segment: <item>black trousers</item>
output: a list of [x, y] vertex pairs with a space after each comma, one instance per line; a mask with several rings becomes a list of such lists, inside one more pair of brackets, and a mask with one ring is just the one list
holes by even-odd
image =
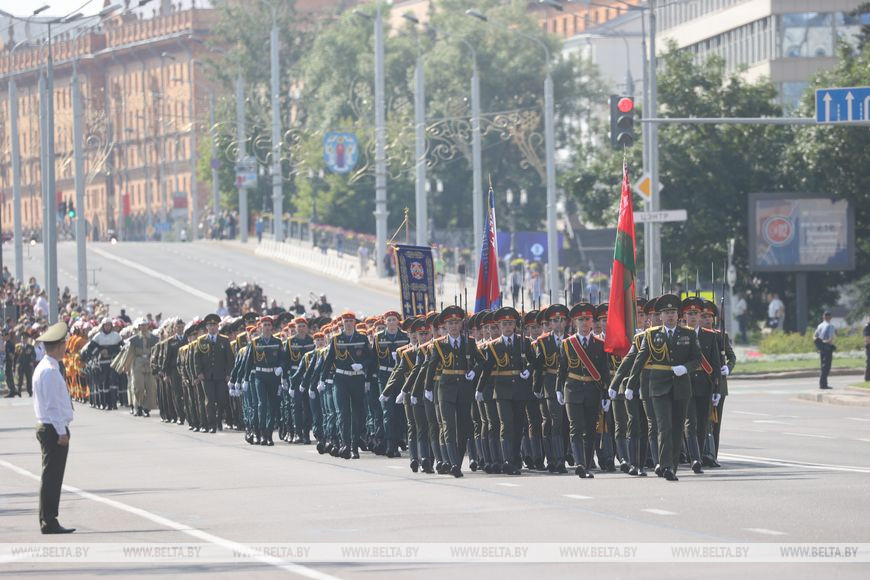
[[41, 526], [57, 523], [61, 491], [68, 453], [68, 446], [59, 446], [58, 441], [58, 434], [51, 424], [41, 424], [37, 430], [37, 438], [41, 446], [42, 472], [40, 491], [39, 512], [39, 520]]
[[[7, 360], [5, 366], [5, 374], [7, 387], [10, 395], [15, 394], [16, 392], [14, 378], [14, 366], [11, 360]], [[867, 367], [870, 368], [870, 366]]]
[[820, 387], [828, 387], [828, 376], [832, 366], [833, 350], [825, 345], [820, 351], [821, 370], [820, 379]]

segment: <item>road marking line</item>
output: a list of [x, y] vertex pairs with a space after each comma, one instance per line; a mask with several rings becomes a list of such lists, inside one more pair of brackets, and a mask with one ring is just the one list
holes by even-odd
[[761, 528], [744, 528], [744, 530], [761, 534], [776, 536], [787, 535], [783, 532], [769, 529]]
[[825, 435], [809, 434], [805, 433], [787, 432], [783, 432], [784, 435], [798, 436], [803, 437], [808, 437], [826, 439], [834, 439], [834, 437]]
[[742, 461], [750, 463], [755, 463], [788, 467], [802, 467], [810, 469], [838, 471], [870, 474], [870, 468], [866, 467], [833, 465], [827, 464], [809, 463], [775, 458], [771, 458], [731, 454], [724, 454], [720, 453], [720, 457], [729, 460]]
[[501, 482], [503, 483], [497, 483], [497, 485], [507, 487], [520, 487], [520, 485], [519, 484], [509, 483]]
[[653, 508], [647, 508], [640, 510], [645, 512], [657, 515], [667, 516], [672, 515], [677, 515], [677, 513], [670, 511], [661, 509]]
[[565, 494], [562, 496], [567, 498], [581, 500], [594, 499], [590, 496], [580, 495], [576, 494]]
[[404, 467], [399, 465], [388, 465], [387, 468], [392, 469], [404, 469]]
[[739, 414], [757, 416], [769, 416], [769, 414], [765, 413], [752, 412], [742, 411], [732, 411], [732, 413]]
[[760, 424], [772, 424], [789, 425], [790, 423], [774, 420], [754, 420], [753, 423]]
[[858, 438], [857, 441], [866, 442], [870, 443], [870, 439], [862, 438]]
[[315, 449], [310, 449], [306, 452], [313, 454], [321, 454]]
[[[193, 537], [227, 549], [246, 553], [253, 559], [276, 567], [291, 573], [317, 580], [337, 580], [336, 577], [305, 566], [286, 561], [279, 558], [265, 555], [241, 543], [226, 539], [184, 524], [179, 523], [151, 512], [68, 485], [64, 484], [63, 489], [79, 496], [141, 517], [162, 526], [179, 531]], [[37, 475], [4, 460], [0, 460], [0, 464], [21, 475], [37, 481], [42, 479]]]
[[117, 256], [98, 248], [91, 246], [90, 251], [105, 258], [119, 263], [130, 268], [137, 270], [151, 277], [162, 281], [198, 298], [214, 303], [222, 299], [221, 298], [211, 295], [184, 283], [172, 277], [137, 263], [127, 259]]
[[855, 421], [868, 422], [870, 422], [870, 418], [850, 417], [847, 418], [847, 419]]

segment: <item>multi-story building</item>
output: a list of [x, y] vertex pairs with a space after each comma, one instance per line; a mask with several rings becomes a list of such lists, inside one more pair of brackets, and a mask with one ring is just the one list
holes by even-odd
[[740, 71], [748, 80], [768, 76], [778, 89], [781, 101], [788, 108], [795, 107], [813, 75], [835, 65], [837, 56], [836, 46], [839, 39], [854, 45], [862, 24], [870, 22], [870, 15], [849, 16], [864, 0], [689, 0], [681, 2], [664, 2], [657, 11], [661, 42], [659, 50], [670, 40], [682, 49], [692, 51], [699, 61], [713, 54], [723, 57], [727, 71]]
[[[103, 240], [111, 229], [125, 239], [141, 239], [147, 235], [158, 236], [182, 227], [189, 228], [195, 207], [201, 216], [211, 204], [211, 184], [197, 181], [195, 173], [199, 145], [210, 138], [210, 106], [214, 99], [222, 97], [224, 88], [210, 82], [201, 64], [209, 53], [205, 41], [219, 15], [207, 0], [150, 0], [141, 8], [136, 1], [124, 0], [122, 9], [103, 18], [91, 17], [52, 27], [53, 83], [56, 196], [52, 203], [85, 213], [90, 238]], [[17, 138], [20, 149], [22, 226], [26, 234], [41, 232], [43, 207], [38, 79], [46, 63], [46, 20], [37, 16], [25, 20], [0, 12], [0, 190], [2, 197], [2, 230], [10, 233], [13, 227], [11, 141]], [[72, 129], [73, 117], [71, 79], [75, 68], [80, 82], [83, 107], [85, 155], [85, 206], [75, 208], [75, 194]], [[349, 5], [351, 0], [301, 0], [295, 5], [299, 11], [328, 14]], [[18, 135], [11, 135], [9, 88], [13, 82], [17, 91]], [[72, 229], [68, 216], [58, 222], [63, 233]]]

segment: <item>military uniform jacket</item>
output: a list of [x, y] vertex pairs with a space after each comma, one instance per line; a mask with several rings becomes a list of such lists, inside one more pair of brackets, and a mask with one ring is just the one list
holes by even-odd
[[179, 351], [181, 347], [187, 344], [187, 338], [183, 336], [174, 335], [163, 341], [163, 352], [160, 363], [162, 372], [169, 374], [172, 373], [178, 373], [178, 361]]
[[192, 347], [194, 362], [194, 376], [202, 375], [209, 380], [226, 381], [232, 370], [234, 361], [228, 337], [222, 334], [215, 335], [214, 341], [206, 334], [199, 337]]
[[189, 359], [190, 343], [186, 343], [179, 348], [176, 367], [182, 381], [188, 384], [192, 383], [192, 378], [189, 371]]
[[464, 336], [457, 337], [458, 345], [455, 349], [451, 344], [453, 340], [448, 336], [443, 336], [433, 341], [427, 358], [425, 371], [427, 384], [434, 383], [436, 375], [440, 377], [438, 384], [438, 395], [440, 400], [456, 402], [460, 389], [474, 390], [474, 384], [466, 378], [466, 374], [475, 366], [475, 357], [471, 348], [477, 348]]
[[628, 353], [621, 360], [610, 383], [610, 387], [619, 393], [619, 397], [623, 397], [627, 388], [635, 389], [640, 388], [640, 398], [645, 399], [649, 396], [649, 372], [645, 370], [642, 371], [637, 385], [629, 385], [629, 380], [632, 367], [635, 359], [640, 349], [644, 335], [644, 331], [639, 331], [633, 336], [632, 345]]
[[414, 397], [418, 398], [421, 405], [426, 390], [433, 391], [435, 390], [440, 379], [440, 373], [437, 368], [431, 376], [427, 376], [427, 364], [431, 358], [432, 345], [434, 341], [432, 340], [418, 347], [416, 354], [416, 360], [414, 369], [406, 387], [408, 392]]
[[306, 336], [304, 339], [297, 337], [292, 337], [285, 342], [285, 351], [287, 355], [284, 366], [284, 372], [289, 376], [295, 373], [302, 363], [303, 356], [315, 349], [314, 342], [310, 336]]
[[511, 347], [507, 346], [505, 337], [501, 336], [488, 342], [480, 349], [484, 358], [481, 367], [481, 375], [478, 388], [491, 378], [493, 379], [493, 400], [527, 400], [528, 382], [531, 378], [523, 379], [519, 376], [523, 371], [528, 370], [533, 366], [536, 358], [529, 339], [515, 333], [511, 339]]
[[712, 394], [718, 392], [718, 386], [721, 375], [721, 364], [719, 341], [715, 331], [708, 329], [698, 328], [697, 335], [702, 355], [700, 366], [692, 373], [692, 380], [693, 396], [709, 398]]
[[374, 335], [373, 342], [373, 346], [374, 354], [377, 360], [377, 368], [375, 374], [378, 378], [381, 389], [385, 388], [387, 382], [399, 360], [397, 351], [410, 343], [409, 335], [400, 329], [392, 336], [388, 334], [386, 328], [380, 332]]
[[546, 333], [538, 338], [533, 344], [536, 352], [536, 361], [533, 378], [533, 389], [535, 393], [542, 394], [544, 398], [555, 398], [561, 359], [560, 357], [561, 345], [568, 337], [562, 337], [559, 342], [556, 335], [552, 333]]
[[[664, 326], [656, 326], [646, 330], [632, 367], [629, 380], [629, 388], [634, 388], [639, 383], [641, 371], [645, 369], [649, 372], [649, 395], [653, 397], [664, 396], [672, 392], [675, 399], [687, 399], [691, 397], [691, 376], [700, 364], [701, 357], [700, 347], [694, 329], [677, 325], [669, 341]], [[680, 377], [674, 375], [671, 366], [682, 365], [687, 368], [687, 374]]]
[[414, 368], [416, 355], [416, 344], [409, 344], [397, 350], [397, 363], [383, 388], [382, 394], [388, 397], [396, 396], [401, 391], [402, 391]]
[[129, 354], [133, 359], [133, 365], [138, 368], [144, 366], [143, 370], [151, 371], [151, 359], [152, 349], [157, 345], [158, 339], [150, 333], [146, 335], [137, 334], [131, 337], [128, 342]]
[[[590, 334], [587, 338], [587, 344], [584, 350], [582, 343], [582, 337], [575, 334], [562, 341], [562, 346], [560, 350], [560, 365], [557, 385], [557, 389], [563, 392], [566, 404], [599, 404], [602, 399], [606, 398], [605, 385], [609, 384], [610, 372], [608, 356], [604, 349], [604, 342]], [[584, 362], [581, 350], [585, 352], [586, 357], [594, 368], [590, 369], [588, 364]]]
[[35, 348], [32, 344], [20, 343], [15, 346], [15, 365], [19, 370], [19, 372], [25, 372], [32, 373], [35, 367], [36, 357]]
[[[720, 364], [728, 366], [729, 376], [736, 365], [736, 356], [732, 347], [730, 339], [727, 333], [716, 330], [716, 335], [720, 352]], [[720, 376], [719, 383], [719, 393], [723, 397], [728, 395], [728, 381], [726, 376]]]
[[302, 355], [300, 363], [289, 379], [293, 389], [302, 387], [302, 390], [307, 390], [310, 385], [310, 379], [312, 375], [316, 361], [317, 353], [317, 348], [313, 348]]
[[238, 379], [242, 381], [249, 381], [255, 377], [261, 380], [272, 380], [280, 382], [280, 378], [274, 372], [277, 367], [282, 367], [282, 362], [286, 357], [282, 341], [273, 335], [267, 339], [260, 337], [253, 338], [245, 350], [245, 354], [242, 361]]
[[[328, 346], [324, 364], [328, 373], [333, 363], [335, 367], [334, 372], [336, 378], [347, 378], [361, 376], [367, 378], [371, 376], [374, 358], [370, 344], [366, 336], [355, 331], [351, 336], [343, 333], [333, 337]], [[359, 371], [354, 371], [351, 366], [356, 363], [363, 365], [363, 369]]]

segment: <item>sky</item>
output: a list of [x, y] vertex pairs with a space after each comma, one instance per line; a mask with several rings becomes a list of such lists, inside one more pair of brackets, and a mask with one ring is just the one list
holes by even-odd
[[58, 16], [63, 16], [77, 12], [81, 12], [85, 15], [92, 15], [98, 13], [102, 8], [104, 0], [27, 0], [23, 2], [20, 0], [0, 0], [0, 10], [10, 13], [16, 16], [29, 16], [33, 10], [47, 3], [51, 8], [45, 11], [42, 15]]

